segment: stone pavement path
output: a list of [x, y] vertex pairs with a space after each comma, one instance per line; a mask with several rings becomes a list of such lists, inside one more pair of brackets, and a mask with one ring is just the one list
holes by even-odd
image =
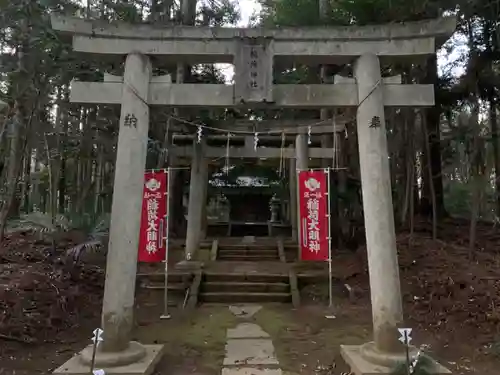
[[[222, 375], [282, 375], [271, 338], [259, 325], [253, 323], [241, 322], [235, 327], [227, 330], [226, 356], [223, 362]], [[251, 317], [262, 308], [256, 305], [240, 305], [228, 307], [235, 315], [243, 320]]]

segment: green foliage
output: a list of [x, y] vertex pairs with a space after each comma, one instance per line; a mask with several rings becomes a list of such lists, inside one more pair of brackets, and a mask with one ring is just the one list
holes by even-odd
[[282, 0], [280, 1], [267, 1], [263, 2], [264, 13], [262, 16], [264, 25], [283, 26], [304, 26], [302, 25], [312, 26], [320, 24], [318, 9], [318, 0]]
[[123, 21], [132, 23], [136, 23], [142, 21], [142, 16], [137, 5], [133, 2], [117, 2], [115, 3], [109, 2], [108, 7], [108, 11], [112, 16], [115, 19]]
[[464, 217], [470, 210], [470, 188], [466, 183], [459, 181], [449, 181], [444, 187], [445, 200], [447, 212], [448, 212], [453, 216]]
[[7, 233], [11, 233], [31, 231], [45, 234], [53, 235], [59, 232], [65, 232], [71, 229], [71, 223], [65, 215], [57, 215], [54, 217], [46, 213], [38, 212], [34, 212], [21, 216], [20, 218], [9, 221], [7, 228]]
[[74, 263], [78, 262], [81, 256], [87, 252], [93, 252], [101, 250], [105, 246], [105, 241], [109, 234], [110, 214], [105, 214], [98, 216], [86, 214], [77, 216], [70, 218], [64, 215], [56, 215], [54, 218], [49, 214], [38, 212], [34, 212], [24, 215], [16, 220], [11, 220], [8, 225], [7, 232], [11, 233], [31, 231], [38, 233], [49, 235], [52, 239], [58, 234], [63, 232], [76, 231], [83, 233], [85, 237], [83, 241], [71, 247], [67, 251], [67, 255]]
[[457, 5], [449, 1], [428, 1], [424, 2], [417, 0], [362, 0], [358, 1], [346, 0], [329, 0], [327, 12], [323, 20], [319, 16], [319, 0], [282, 0], [278, 1], [262, 0], [263, 11], [261, 16], [263, 25], [284, 26], [303, 26], [336, 25], [350, 25], [355, 24], [360, 25], [418, 20], [439, 16], [444, 9], [454, 9]]
[[497, 358], [500, 359], [500, 337], [497, 336], [496, 339], [491, 345], [489, 349], [489, 353], [490, 353]]
[[483, 197], [480, 208], [479, 217], [481, 219], [490, 221], [493, 220], [495, 216], [494, 212], [496, 192], [493, 185], [489, 182], [485, 184], [477, 181], [466, 181], [452, 180], [446, 182], [444, 185], [445, 203], [447, 211], [452, 216], [457, 217], [468, 218], [471, 207], [471, 192], [474, 184], [480, 183], [479, 187], [482, 191]]
[[105, 244], [105, 242], [109, 234], [110, 214], [107, 213], [99, 216], [87, 215], [79, 216], [78, 221], [74, 221], [75, 225], [77, 225], [79, 230], [83, 231], [87, 235], [84, 241], [68, 249], [67, 255], [72, 258], [74, 264], [78, 262], [83, 254], [87, 252], [94, 252], [102, 250]]
[[206, 26], [220, 26], [233, 25], [237, 23], [240, 18], [239, 13], [236, 8], [235, 3], [228, 0], [222, 0], [217, 2], [213, 1], [206, 3], [201, 3], [199, 8], [198, 15], [200, 20], [199, 24]]
[[478, 122], [466, 109], [456, 115], [453, 127], [444, 127], [441, 141], [444, 179], [444, 189], [446, 209], [451, 215], [461, 217], [469, 217], [472, 205], [472, 192], [476, 186], [481, 192], [483, 197], [479, 210], [479, 218], [487, 220], [493, 219], [496, 193], [492, 181], [494, 179], [493, 146], [489, 132], [488, 124], [484, 122]]

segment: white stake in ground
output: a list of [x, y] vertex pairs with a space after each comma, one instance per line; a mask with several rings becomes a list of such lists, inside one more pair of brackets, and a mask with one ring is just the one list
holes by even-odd
[[171, 183], [170, 176], [170, 168], [168, 168], [166, 172], [167, 174], [167, 180], [166, 203], [165, 231], [164, 238], [161, 234], [165, 241], [165, 261], [164, 275], [165, 279], [164, 284], [164, 309], [163, 313], [160, 317], [160, 319], [170, 319], [170, 315], [168, 311], [168, 265], [169, 243], [169, 239], [170, 205], [170, 187]]
[[410, 360], [409, 346], [412, 339], [410, 335], [413, 329], [409, 328], [398, 328], [398, 330], [401, 335], [402, 336], [398, 339], [405, 345], [406, 359], [406, 363], [408, 374], [409, 375], [413, 372], [412, 368], [412, 364]]
[[103, 330], [99, 328], [98, 328], [93, 331], [94, 336], [91, 339], [93, 343], [93, 350], [91, 362], [90, 367], [90, 374], [93, 375], [104, 375], [104, 371], [102, 370], [94, 370], [96, 353], [99, 343], [103, 341], [102, 334], [103, 334]]

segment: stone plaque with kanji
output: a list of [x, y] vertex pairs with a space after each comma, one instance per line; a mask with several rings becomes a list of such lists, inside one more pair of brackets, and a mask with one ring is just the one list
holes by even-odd
[[237, 54], [234, 59], [235, 67], [235, 85], [234, 83], [235, 104], [255, 104], [260, 103], [273, 102], [272, 93], [272, 78], [273, 62], [272, 39], [266, 38], [242, 38], [238, 43]]

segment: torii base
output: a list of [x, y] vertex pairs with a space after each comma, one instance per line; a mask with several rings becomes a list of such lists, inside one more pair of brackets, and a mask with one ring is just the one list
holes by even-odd
[[[102, 367], [96, 367], [96, 369], [103, 369], [106, 375], [149, 375], [153, 373], [156, 366], [160, 360], [163, 354], [164, 346], [162, 345], [143, 345], [146, 352], [145, 356], [141, 360], [124, 366]], [[75, 355], [64, 364], [55, 370], [52, 374], [77, 375], [89, 375], [90, 369], [89, 365], [83, 362], [81, 356], [85, 350]]]
[[[370, 375], [391, 374], [393, 368], [368, 361], [362, 353], [363, 344], [359, 346], [355, 345], [341, 345], [341, 355], [345, 362], [350, 366], [351, 372], [354, 375]], [[437, 362], [434, 361], [432, 371], [433, 374], [438, 375], [447, 375], [452, 373], [449, 370]]]

